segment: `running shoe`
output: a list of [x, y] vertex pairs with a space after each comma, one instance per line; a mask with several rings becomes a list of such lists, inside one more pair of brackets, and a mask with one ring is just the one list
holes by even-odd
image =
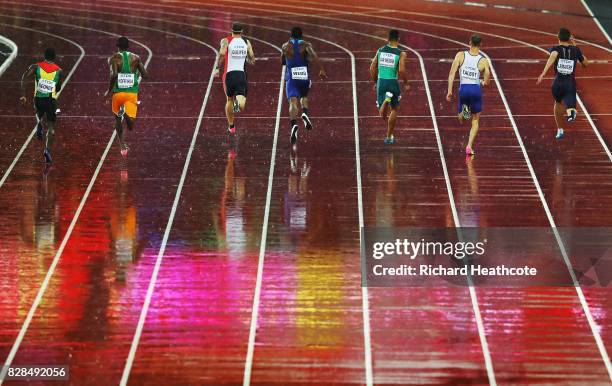
[[575, 120], [577, 116], [577, 112], [576, 109], [570, 109], [568, 110], [567, 119], [566, 117], [567, 122], [571, 122]]
[[462, 113], [463, 117], [465, 120], [469, 120], [471, 117], [471, 112], [469, 106], [465, 105], [462, 105]]
[[302, 113], [301, 117], [304, 123], [305, 127], [307, 130], [311, 130], [313, 127], [311, 122], [307, 114], [303, 113]]
[[228, 130], [229, 134], [233, 136], [234, 135], [236, 135], [236, 129], [234, 125], [234, 127], [228, 126]]
[[39, 140], [43, 138], [43, 126], [41, 122], [38, 122], [36, 128], [36, 136]]
[[298, 132], [299, 126], [297, 125], [293, 125], [291, 129], [291, 133], [290, 140], [292, 145], [295, 145], [297, 141], [298, 136]]
[[384, 144], [389, 145], [391, 145], [395, 143], [394, 137], [392, 134], [390, 137], [386, 137], [384, 140]]
[[123, 157], [127, 157], [127, 156], [129, 152], [129, 148], [126, 144], [125, 147], [122, 148], [120, 152]]
[[467, 156], [471, 156], [475, 154], [473, 150], [470, 146], [466, 146], [465, 151]]
[[558, 140], [562, 139], [564, 136], [564, 130], [561, 128], [560, 127], [557, 131], [556, 137], [554, 137]]
[[391, 103], [392, 99], [394, 95], [394, 94], [390, 92], [386, 92], [385, 97], [385, 102], [390, 103]]
[[52, 162], [52, 158], [49, 150], [47, 149], [49, 148], [45, 148], [43, 152], [43, 155], [47, 164], [51, 164]]
[[240, 111], [240, 107], [239, 103], [237, 99], [234, 99], [233, 104], [233, 112], [235, 113], [239, 113]]

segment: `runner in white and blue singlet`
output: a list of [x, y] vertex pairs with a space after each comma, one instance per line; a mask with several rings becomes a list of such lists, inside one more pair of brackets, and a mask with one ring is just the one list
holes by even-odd
[[[462, 121], [472, 119], [470, 132], [467, 145], [465, 151], [468, 156], [474, 155], [473, 146], [479, 127], [479, 120], [482, 109], [482, 93], [481, 86], [487, 86], [490, 81], [490, 68], [488, 60], [480, 53], [481, 38], [478, 34], [473, 34], [470, 39], [470, 49], [465, 51], [458, 52], [455, 57], [449, 73], [447, 95], [446, 99], [450, 102], [452, 98], [453, 83], [455, 78], [455, 74], [459, 71], [460, 78], [460, 82], [458, 104], [458, 117], [461, 123]], [[484, 72], [484, 80], [479, 79]]]
[[282, 46], [282, 62], [286, 67], [286, 95], [289, 101], [290, 125], [291, 125], [290, 136], [291, 145], [294, 145], [297, 141], [297, 135], [299, 127], [297, 124], [297, 118], [299, 110], [298, 105], [298, 99], [302, 110], [301, 117], [307, 130], [312, 130], [312, 124], [308, 112], [308, 94], [312, 84], [309, 71], [310, 69], [309, 65], [312, 61], [319, 69], [319, 76], [326, 79], [327, 75], [319, 60], [317, 55], [313, 48], [311, 43], [302, 40], [302, 31], [300, 27], [294, 27], [291, 32], [291, 39]]

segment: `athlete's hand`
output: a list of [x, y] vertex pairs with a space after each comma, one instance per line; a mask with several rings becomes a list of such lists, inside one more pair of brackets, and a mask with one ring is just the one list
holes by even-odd
[[220, 73], [219, 69], [215, 69], [213, 72], [213, 77], [217, 78], [219, 77], [219, 73]]
[[319, 77], [322, 79], [327, 79], [328, 77], [326, 71], [323, 69], [322, 68], [319, 72]]
[[406, 82], [404, 85], [405, 91], [409, 91], [411, 88], [410, 84]]
[[446, 98], [447, 101], [450, 102], [451, 102], [452, 98], [452, 92], [448, 92]]
[[539, 85], [543, 80], [544, 76], [545, 75], [540, 75], [538, 78], [538, 79], [536, 83], [537, 84]]
[[23, 97], [20, 97], [20, 101], [22, 105], [25, 105], [27, 102], [27, 98], [25, 96], [21, 96]]

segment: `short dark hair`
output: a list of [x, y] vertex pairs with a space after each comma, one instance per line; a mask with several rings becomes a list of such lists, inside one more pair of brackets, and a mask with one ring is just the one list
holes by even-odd
[[297, 27], [293, 27], [291, 31], [291, 37], [295, 39], [301, 39], [302, 37], [302, 30], [301, 28], [296, 26]]
[[388, 40], [391, 41], [398, 41], [399, 39], [399, 31], [395, 29], [393, 29], [389, 31]]
[[54, 48], [46, 48], [44, 52], [44, 56], [45, 60], [55, 60], [56, 56], [56, 53]]
[[571, 37], [571, 33], [569, 29], [565, 28], [560, 28], [559, 32], [558, 33], [558, 39], [562, 42], [567, 42], [569, 41]]
[[482, 40], [481, 36], [475, 33], [471, 35], [470, 40], [470, 44], [474, 47], [480, 47]]
[[244, 25], [243, 24], [238, 22], [234, 22], [233, 24], [232, 22], [232, 33], [242, 33], [244, 29]]
[[129, 46], [129, 41], [127, 37], [123, 36], [119, 37], [121, 38], [118, 38], [116, 45], [119, 49], [123, 50], [127, 50]]

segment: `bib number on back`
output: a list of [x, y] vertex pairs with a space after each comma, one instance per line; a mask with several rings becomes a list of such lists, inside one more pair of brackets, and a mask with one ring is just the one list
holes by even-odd
[[573, 60], [565, 59], [559, 59], [557, 65], [557, 71], [559, 74], [566, 75], [570, 75], [573, 73], [574, 69], [574, 62]]
[[46, 79], [40, 79], [38, 82], [37, 91], [43, 93], [52, 93], [55, 88], [56, 83], [54, 81]]
[[123, 73], [118, 73], [117, 85], [119, 89], [125, 89], [133, 87], [135, 83], [135, 74]]
[[396, 64], [396, 57], [398, 57], [394, 54], [390, 53], [381, 52], [379, 58], [379, 64], [383, 67], [395, 68]]
[[462, 67], [461, 70], [461, 75], [464, 79], [474, 81], [478, 81], [479, 79], [479, 72], [476, 68], [470, 67]]
[[241, 59], [246, 57], [247, 55], [247, 48], [245, 47], [232, 47], [230, 51], [230, 56], [234, 59]]
[[303, 66], [299, 67], [297, 67], [291, 68], [291, 75], [293, 80], [308, 80], [308, 71], [307, 67]]

